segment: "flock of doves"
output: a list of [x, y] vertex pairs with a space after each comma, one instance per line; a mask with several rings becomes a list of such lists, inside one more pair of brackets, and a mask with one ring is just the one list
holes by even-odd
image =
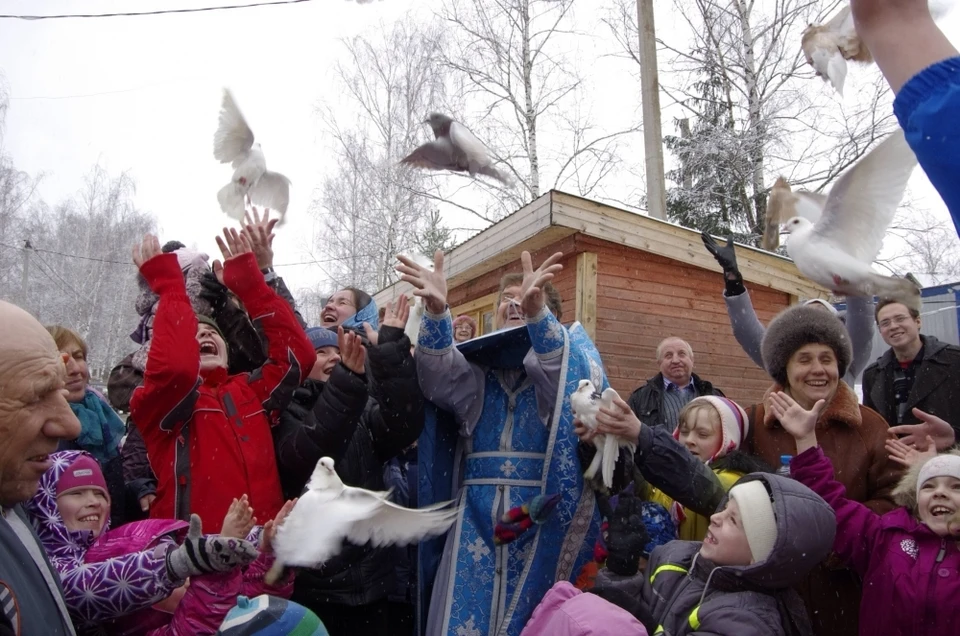
[[[784, 178], [778, 178], [770, 192], [763, 248], [776, 249], [781, 232], [788, 234], [787, 251], [805, 277], [842, 296], [891, 296], [916, 307], [921, 291], [910, 279], [880, 275], [871, 268], [918, 161], [898, 128], [839, 178], [828, 194], [792, 189]], [[451, 501], [415, 511], [389, 502], [389, 492], [374, 492], [344, 485], [337, 475], [331, 457], [320, 459], [306, 490], [278, 532], [275, 548], [278, 562], [267, 578], [276, 581], [285, 566], [316, 567], [341, 551], [344, 540], [363, 545], [407, 544], [448, 531], [460, 512]], [[214, 143], [214, 157], [222, 163], [231, 163], [234, 171], [231, 181], [217, 193], [223, 212], [242, 221], [246, 203], [278, 211], [282, 223], [289, 201], [290, 180], [281, 174], [267, 170], [263, 152], [229, 91], [225, 90]], [[488, 148], [462, 124], [444, 114], [433, 113], [422, 123], [429, 124], [435, 137], [412, 152], [399, 163], [418, 168], [450, 171], [493, 178], [508, 187], [514, 183], [509, 173], [497, 167]], [[809, 26], [803, 33], [801, 45], [808, 64], [841, 95], [847, 73], [847, 61], [871, 63], [872, 57], [856, 33], [849, 5], [844, 7], [826, 23]], [[590, 380], [582, 380], [570, 400], [573, 412], [590, 431], [597, 431], [596, 415], [600, 408], [612, 409], [616, 392], [610, 387], [600, 393]], [[599, 471], [602, 483], [610, 489], [619, 447], [631, 445], [625, 440], [599, 434], [591, 440], [598, 450], [584, 477], [592, 480]], [[930, 11], [936, 20], [947, 14], [952, 0], [930, 0]], [[416, 307], [410, 327], [418, 329]], [[374, 0], [354, 0], [364, 5]]]

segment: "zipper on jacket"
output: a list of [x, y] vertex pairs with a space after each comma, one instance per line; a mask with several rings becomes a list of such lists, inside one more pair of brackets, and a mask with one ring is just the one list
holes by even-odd
[[942, 537], [941, 547], [936, 558], [935, 563], [941, 563], [945, 557], [946, 547], [946, 539]]

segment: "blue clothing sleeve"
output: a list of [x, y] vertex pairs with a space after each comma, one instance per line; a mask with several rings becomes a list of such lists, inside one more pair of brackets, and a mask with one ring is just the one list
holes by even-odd
[[931, 182], [943, 199], [960, 235], [960, 142], [960, 62], [960, 56], [936, 63], [917, 74], [904, 85], [894, 101], [894, 112], [905, 133], [906, 139]]

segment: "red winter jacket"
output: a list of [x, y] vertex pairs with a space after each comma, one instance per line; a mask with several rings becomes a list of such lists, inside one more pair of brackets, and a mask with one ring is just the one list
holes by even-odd
[[311, 344], [287, 303], [267, 286], [252, 254], [247, 253], [226, 261], [223, 282], [239, 297], [252, 319], [261, 323], [268, 346], [268, 360], [254, 372], [228, 376], [225, 367], [200, 375], [199, 345], [196, 338], [198, 322], [186, 293], [184, 282], [175, 253], [156, 256], [143, 265], [140, 271], [160, 299], [154, 322], [154, 331], [142, 385], [136, 389], [130, 401], [131, 417], [143, 436], [152, 468], [158, 479], [157, 496], [150, 509], [151, 518], [174, 518], [186, 521], [193, 512], [201, 516], [205, 533], [217, 533], [231, 501], [246, 493], [259, 520], [273, 519], [283, 503], [271, 432], [296, 389], [307, 377], [317, 357]]

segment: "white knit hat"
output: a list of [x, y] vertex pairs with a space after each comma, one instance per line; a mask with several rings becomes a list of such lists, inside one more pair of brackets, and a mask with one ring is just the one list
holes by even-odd
[[917, 484], [917, 497], [919, 501], [920, 490], [925, 482], [936, 477], [948, 476], [960, 479], [960, 456], [949, 454], [940, 454], [928, 460], [923, 465], [919, 473]]
[[804, 305], [819, 304], [828, 309], [834, 316], [838, 316], [839, 314], [838, 310], [831, 304], [825, 300], [818, 298], [809, 299], [801, 303]]
[[724, 397], [716, 396], [701, 396], [692, 401], [701, 400], [710, 403], [719, 414], [721, 423], [721, 443], [719, 449], [710, 460], [722, 457], [732, 450], [737, 450], [748, 435], [749, 429], [749, 421], [745, 410], [735, 402]]
[[761, 480], [753, 480], [738, 484], [729, 491], [729, 497], [736, 501], [739, 507], [742, 524], [754, 562], [760, 562], [766, 560], [772, 552], [776, 541], [778, 532], [771, 497]]

